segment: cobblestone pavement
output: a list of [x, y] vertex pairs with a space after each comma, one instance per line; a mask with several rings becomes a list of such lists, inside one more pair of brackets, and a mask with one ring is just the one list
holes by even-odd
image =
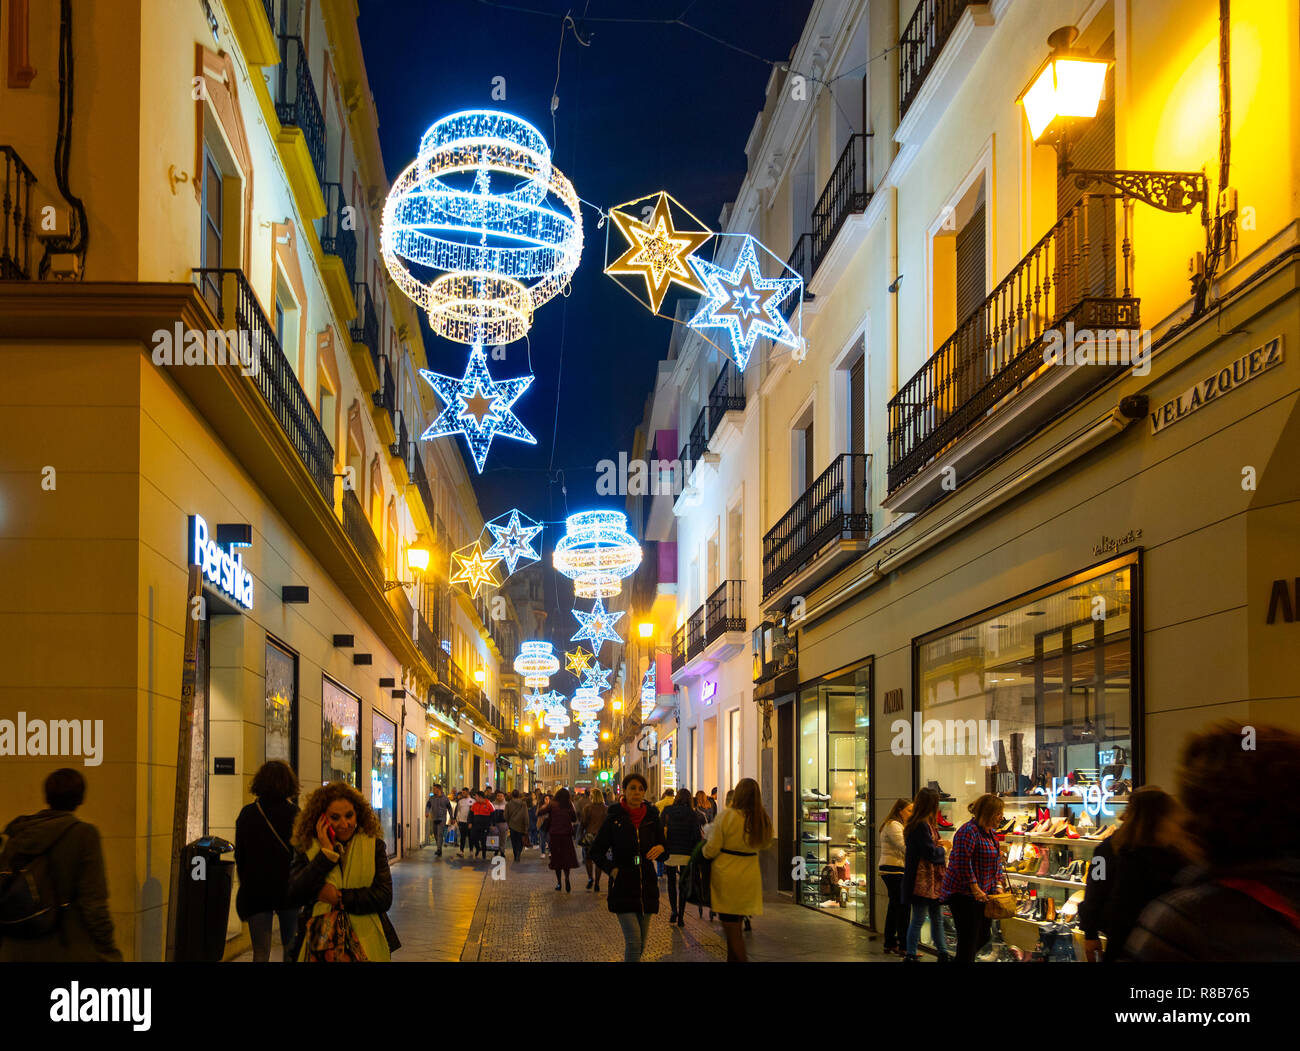
[[[393, 957], [395, 961], [566, 962], [621, 962], [623, 939], [616, 918], [607, 909], [605, 895], [586, 890], [585, 869], [573, 870], [571, 893], [554, 891], [554, 877], [535, 848], [526, 850], [518, 865], [508, 859], [494, 869], [505, 877], [492, 879], [493, 861], [460, 858], [455, 848], [445, 848], [441, 858], [428, 846], [393, 865], [394, 904], [389, 914], [403, 944]], [[881, 953], [879, 936], [854, 925], [775, 898], [766, 902], [763, 915], [755, 918], [746, 942], [751, 961], [898, 961]], [[643, 961], [722, 962], [726, 957], [721, 925], [688, 906], [685, 928], [669, 927], [665, 880], [661, 882], [661, 911], [653, 920]], [[271, 959], [279, 959], [278, 936]]]

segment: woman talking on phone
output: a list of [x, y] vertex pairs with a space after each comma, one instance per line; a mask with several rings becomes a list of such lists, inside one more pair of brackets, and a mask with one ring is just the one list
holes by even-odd
[[292, 841], [297, 850], [289, 875], [289, 899], [304, 908], [299, 924], [302, 944], [295, 957], [300, 962], [389, 962], [391, 951], [401, 946], [385, 913], [392, 903], [392, 884], [385, 845], [375, 813], [360, 792], [344, 782], [333, 782], [314, 791], [298, 816]]

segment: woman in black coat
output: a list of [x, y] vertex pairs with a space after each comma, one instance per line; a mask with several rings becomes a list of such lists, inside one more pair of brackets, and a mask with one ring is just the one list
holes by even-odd
[[668, 897], [671, 913], [669, 922], [684, 928], [684, 909], [688, 890], [684, 876], [684, 871], [696, 844], [702, 840], [701, 825], [697, 818], [690, 791], [684, 788], [678, 791], [674, 802], [662, 810], [661, 819], [663, 824], [666, 849], [668, 856], [664, 863], [667, 874]]
[[658, 912], [658, 887], [655, 860], [665, 853], [665, 841], [658, 808], [644, 803], [648, 784], [641, 775], [633, 773], [624, 778], [622, 800], [608, 808], [607, 816], [589, 850], [589, 854], [601, 868], [610, 874], [610, 887], [607, 900], [609, 910], [617, 916], [623, 931], [625, 943], [624, 962], [638, 962], [642, 956], [649, 931], [650, 917]]
[[241, 920], [248, 921], [254, 962], [267, 962], [270, 958], [273, 921], [279, 919], [283, 961], [289, 962], [297, 934], [298, 910], [290, 903], [288, 892], [290, 865], [294, 853], [290, 843], [299, 809], [295, 801], [300, 789], [293, 769], [282, 760], [272, 760], [263, 764], [254, 776], [250, 790], [257, 800], [241, 809], [235, 824], [235, 860], [239, 886], [236, 897], [236, 910]]

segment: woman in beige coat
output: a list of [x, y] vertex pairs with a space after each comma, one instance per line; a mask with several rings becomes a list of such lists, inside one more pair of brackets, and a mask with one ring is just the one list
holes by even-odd
[[703, 848], [704, 856], [713, 861], [710, 887], [711, 907], [722, 923], [726, 937], [728, 962], [746, 962], [746, 955], [741, 924], [744, 917], [762, 914], [762, 887], [757, 853], [770, 845], [773, 832], [771, 819], [763, 807], [759, 785], [753, 778], [744, 778], [735, 788], [732, 804], [724, 810], [713, 824], [709, 839]]

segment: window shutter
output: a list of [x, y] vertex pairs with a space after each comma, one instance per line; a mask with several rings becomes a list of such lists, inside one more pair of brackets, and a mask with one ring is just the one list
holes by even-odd
[[849, 372], [850, 435], [849, 450], [852, 453], [858, 454], [866, 452], [865, 417], [865, 356], [860, 356]]
[[972, 214], [970, 219], [956, 237], [955, 253], [956, 257], [956, 318], [959, 326], [978, 308], [986, 297], [985, 258], [985, 232], [986, 206], [982, 202]]

